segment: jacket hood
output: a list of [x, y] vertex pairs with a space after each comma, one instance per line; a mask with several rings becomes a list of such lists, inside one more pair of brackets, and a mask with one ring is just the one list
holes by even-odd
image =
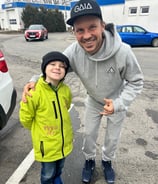
[[[107, 24], [104, 32], [103, 35], [104, 38], [103, 43], [101, 47], [97, 53], [93, 55], [91, 55], [87, 53], [88, 57], [91, 61], [95, 63], [95, 69], [94, 73], [95, 77], [95, 86], [99, 85], [98, 84], [98, 62], [108, 60], [109, 58], [113, 58], [113, 57], [117, 52], [120, 49], [122, 42], [120, 37], [116, 30], [115, 26], [112, 24]], [[84, 70], [85, 72], [85, 69]]]
[[107, 60], [107, 59], [112, 57], [119, 49], [121, 45], [122, 42], [120, 37], [116, 30], [115, 26], [112, 24], [107, 24], [105, 30], [103, 34], [104, 34], [104, 40], [102, 45], [100, 49], [97, 53], [93, 55], [89, 55], [89, 58], [93, 61], [100, 61]]

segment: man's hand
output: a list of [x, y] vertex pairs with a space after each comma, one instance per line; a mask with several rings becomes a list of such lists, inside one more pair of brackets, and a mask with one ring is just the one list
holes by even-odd
[[28, 83], [27, 83], [24, 87], [22, 95], [22, 100], [25, 104], [27, 101], [26, 96], [30, 96], [31, 98], [32, 95], [29, 91], [30, 89], [35, 90], [35, 87], [36, 83], [34, 82], [30, 82]]
[[109, 115], [114, 113], [114, 108], [112, 99], [104, 99], [105, 104], [104, 107], [103, 112], [100, 112], [100, 114], [105, 115]]

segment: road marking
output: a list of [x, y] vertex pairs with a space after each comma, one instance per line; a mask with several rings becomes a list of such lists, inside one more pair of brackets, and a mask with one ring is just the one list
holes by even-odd
[[[23, 178], [31, 166], [34, 162], [35, 161], [34, 158], [34, 150], [32, 149], [26, 157], [21, 163], [11, 176], [7, 181], [5, 184], [19, 184], [20, 182]], [[70, 108], [69, 111], [69, 113], [74, 105], [75, 104], [73, 104], [72, 103]]]
[[34, 161], [34, 153], [33, 148], [27, 156], [22, 162], [12, 175], [8, 180], [6, 183], [7, 184], [18, 184], [22, 179], [29, 169], [33, 163]]

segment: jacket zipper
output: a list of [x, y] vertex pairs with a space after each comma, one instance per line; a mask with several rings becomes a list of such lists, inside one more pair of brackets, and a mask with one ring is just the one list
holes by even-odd
[[57, 113], [55, 102], [55, 101], [52, 102], [53, 104], [55, 116], [56, 120], [58, 118]]
[[64, 140], [63, 127], [63, 120], [61, 111], [60, 104], [57, 91], [55, 91], [56, 96], [59, 109], [60, 116], [61, 122], [61, 127], [62, 141], [62, 154], [64, 158], [64, 148], [63, 150], [64, 146]]

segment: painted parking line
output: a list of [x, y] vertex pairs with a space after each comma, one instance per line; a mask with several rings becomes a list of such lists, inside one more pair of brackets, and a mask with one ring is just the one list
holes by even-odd
[[22, 162], [12, 175], [8, 180], [6, 183], [7, 184], [18, 184], [22, 179], [29, 169], [33, 163], [34, 161], [34, 153], [33, 148], [27, 156]]
[[[35, 161], [34, 158], [34, 153], [33, 148], [26, 157], [21, 163], [11, 176], [7, 181], [5, 184], [19, 184], [20, 182], [23, 178], [31, 166], [34, 162]], [[71, 104], [71, 106], [69, 110], [70, 112], [71, 110], [74, 105], [75, 104]]]

